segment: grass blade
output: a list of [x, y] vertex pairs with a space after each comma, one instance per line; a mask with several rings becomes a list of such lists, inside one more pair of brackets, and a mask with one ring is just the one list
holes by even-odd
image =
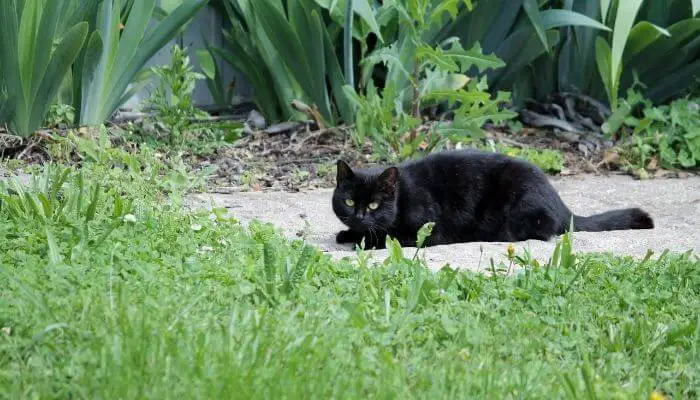
[[60, 249], [54, 236], [51, 232], [47, 226], [45, 229], [47, 239], [49, 260], [51, 264], [56, 265], [63, 263], [63, 257], [61, 254]]

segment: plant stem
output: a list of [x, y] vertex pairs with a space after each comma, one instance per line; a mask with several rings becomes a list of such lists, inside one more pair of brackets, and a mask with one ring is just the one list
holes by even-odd
[[354, 74], [353, 51], [353, 17], [354, 15], [353, 0], [347, 0], [344, 31], [344, 65], [345, 81], [347, 85], [354, 87]]

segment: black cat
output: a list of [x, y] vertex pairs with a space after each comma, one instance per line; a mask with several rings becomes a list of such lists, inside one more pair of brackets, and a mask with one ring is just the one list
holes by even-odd
[[352, 170], [343, 160], [337, 162], [337, 183], [332, 202], [335, 215], [351, 229], [337, 233], [337, 243], [360, 243], [364, 239], [366, 248], [384, 248], [387, 235], [396, 239], [404, 246], [416, 246], [417, 231], [426, 223], [435, 222], [432, 234], [426, 242], [426, 246], [459, 242], [482, 241], [512, 242], [530, 239], [549, 240], [552, 236], [562, 234], [569, 228], [572, 216], [575, 231], [601, 231], [635, 229], [653, 229], [653, 219], [645, 212], [637, 208], [610, 211], [589, 217], [575, 216], [563, 202], [542, 171], [531, 163], [502, 155], [471, 150], [436, 153], [423, 159], [381, 169]]

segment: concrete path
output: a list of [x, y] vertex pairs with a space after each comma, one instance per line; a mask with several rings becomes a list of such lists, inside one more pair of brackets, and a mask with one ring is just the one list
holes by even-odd
[[[649, 212], [654, 219], [657, 227], [652, 230], [620, 231], [596, 233], [578, 232], [574, 234], [574, 248], [576, 252], [611, 252], [617, 255], [644, 256], [650, 248], [657, 253], [667, 249], [675, 252], [700, 251], [700, 177], [638, 181], [626, 176], [574, 176], [553, 178], [552, 182], [564, 200], [575, 213], [586, 215], [611, 209], [638, 206]], [[351, 248], [334, 243], [335, 233], [343, 227], [333, 213], [330, 204], [331, 190], [319, 190], [303, 193], [267, 192], [220, 194], [199, 194], [190, 199], [191, 205], [198, 208], [211, 206], [226, 207], [233, 215], [244, 223], [254, 219], [271, 222], [282, 228], [289, 237], [296, 238], [303, 237], [336, 258], [355, 255]], [[445, 265], [474, 270], [489, 270], [491, 258], [497, 263], [505, 261], [506, 243], [463, 243], [459, 244], [432, 247], [425, 250], [425, 255], [431, 268], [438, 269]], [[541, 262], [547, 262], [555, 246], [555, 239], [549, 242], [533, 241], [515, 243], [516, 250], [520, 254], [526, 249]], [[374, 260], [382, 261], [387, 253], [383, 251], [373, 251]], [[406, 250], [406, 254], [413, 254], [413, 250]]]

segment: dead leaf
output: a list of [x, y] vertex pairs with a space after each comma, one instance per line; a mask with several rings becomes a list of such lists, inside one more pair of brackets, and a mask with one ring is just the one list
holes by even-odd
[[598, 166], [604, 165], [609, 168], [612, 167], [619, 167], [620, 163], [620, 154], [613, 150], [605, 150], [603, 154], [602, 160], [598, 164]]
[[646, 169], [650, 171], [654, 171], [658, 169], [658, 161], [656, 157], [652, 157], [648, 163], [646, 167]]
[[293, 108], [307, 115], [307, 116], [315, 121], [317, 125], [319, 130], [326, 129], [326, 126], [320, 113], [318, 109], [315, 105], [310, 106], [298, 100], [293, 100], [291, 104]]
[[634, 177], [641, 180], [645, 180], [650, 178], [650, 176], [647, 170], [643, 168], [638, 168], [631, 171]]

